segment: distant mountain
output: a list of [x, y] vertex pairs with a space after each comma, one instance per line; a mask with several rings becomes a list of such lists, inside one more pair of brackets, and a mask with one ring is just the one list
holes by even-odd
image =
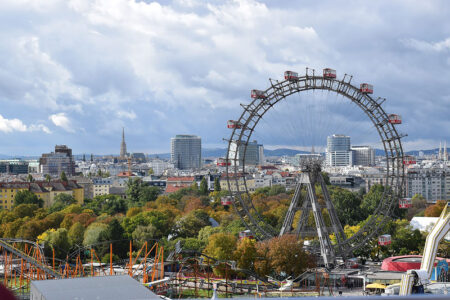
[[206, 148], [202, 149], [202, 156], [203, 158], [214, 157], [225, 157], [227, 152], [227, 148]]
[[308, 151], [304, 151], [291, 149], [285, 148], [282, 148], [273, 150], [264, 149], [264, 155], [268, 157], [273, 156], [294, 156], [297, 154], [307, 154], [311, 153]]

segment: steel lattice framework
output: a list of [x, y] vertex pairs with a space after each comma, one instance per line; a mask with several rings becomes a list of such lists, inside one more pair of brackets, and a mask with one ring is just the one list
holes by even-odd
[[247, 186], [245, 168], [245, 154], [253, 132], [264, 114], [280, 101], [293, 94], [309, 90], [325, 90], [334, 92], [347, 98], [357, 105], [367, 116], [371, 120], [379, 135], [384, 148], [386, 159], [385, 189], [378, 206], [364, 226], [353, 236], [340, 242], [335, 246], [344, 257], [350, 257], [355, 250], [363, 246], [371, 239], [380, 233], [383, 226], [390, 217], [394, 208], [402, 194], [402, 188], [404, 184], [405, 168], [403, 163], [404, 155], [401, 142], [401, 138], [407, 135], [398, 134], [394, 124], [389, 123], [388, 115], [381, 106], [386, 98], [373, 98], [369, 95], [361, 92], [359, 88], [351, 84], [352, 76], [345, 74], [341, 80], [316, 75], [314, 70], [306, 68], [305, 76], [300, 76], [294, 80], [279, 81], [270, 79], [270, 87], [264, 91], [265, 98], [255, 99], [248, 105], [241, 104], [243, 111], [237, 122], [238, 126], [234, 127], [231, 136], [228, 140], [227, 162], [226, 171], [228, 187], [232, 197], [235, 210], [249, 230], [260, 240], [271, 238], [279, 235], [277, 231], [265, 222], [253, 205]]

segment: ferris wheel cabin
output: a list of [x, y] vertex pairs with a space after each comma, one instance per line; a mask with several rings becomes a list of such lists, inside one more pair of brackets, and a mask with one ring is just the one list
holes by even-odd
[[366, 83], [362, 83], [360, 86], [360, 91], [365, 94], [373, 94], [373, 85]]
[[228, 120], [227, 123], [227, 128], [233, 129], [235, 128], [239, 129], [243, 127], [242, 126], [238, 121], [232, 120]]
[[284, 75], [285, 80], [294, 81], [298, 80], [299, 77], [297, 72], [290, 71], [286, 71], [285, 70]]
[[407, 166], [410, 165], [416, 164], [416, 161], [414, 156], [406, 155], [405, 155], [403, 160], [403, 164]]
[[381, 246], [386, 246], [390, 244], [391, 244], [392, 240], [391, 242], [391, 235], [387, 234], [385, 234], [380, 236], [379, 235], [378, 244]]
[[230, 166], [231, 164], [232, 163], [227, 160], [228, 159], [222, 158], [218, 158], [217, 161], [217, 166]]
[[402, 124], [402, 119], [400, 115], [394, 114], [389, 114], [388, 116], [388, 120], [390, 124]]
[[251, 90], [251, 98], [256, 99], [265, 99], [266, 97], [265, 93], [264, 91], [253, 89], [255, 90]]
[[246, 238], [253, 239], [254, 237], [251, 231], [249, 230], [244, 230], [246, 231], [241, 231], [239, 234], [239, 238], [240, 240]]
[[323, 77], [326, 78], [336, 78], [336, 70], [330, 68], [326, 68], [324, 69], [323, 70]]
[[221, 197], [221, 204], [224, 206], [228, 206], [232, 205], [232, 196], [224, 196], [226, 197]]
[[412, 206], [412, 199], [410, 198], [402, 198], [400, 199], [399, 200], [399, 208], [411, 208]]

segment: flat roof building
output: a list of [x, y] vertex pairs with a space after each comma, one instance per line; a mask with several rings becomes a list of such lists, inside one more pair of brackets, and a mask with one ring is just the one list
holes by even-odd
[[86, 277], [67, 279], [31, 281], [30, 290], [30, 300], [51, 300], [72, 299], [95, 300], [120, 300], [162, 299], [136, 280], [127, 275], [121, 276], [110, 276]]

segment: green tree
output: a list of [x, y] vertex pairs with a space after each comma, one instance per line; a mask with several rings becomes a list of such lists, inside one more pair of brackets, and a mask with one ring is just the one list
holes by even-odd
[[55, 200], [51, 207], [49, 209], [50, 212], [53, 212], [60, 211], [66, 207], [72, 204], [76, 204], [77, 202], [73, 197], [73, 196], [67, 194], [61, 193], [55, 196]]
[[349, 224], [350, 225], [354, 225], [358, 223], [363, 220], [360, 206], [361, 204], [361, 198], [358, 197], [358, 195], [345, 189], [339, 188], [333, 188], [330, 197], [331, 197], [339, 219], [343, 225]]
[[217, 176], [214, 180], [214, 191], [216, 192], [220, 192], [221, 190], [220, 182], [218, 177]]
[[83, 241], [83, 238], [85, 230], [84, 226], [79, 223], [80, 222], [75, 222], [70, 228], [68, 232], [68, 237], [71, 245], [82, 245]]
[[28, 190], [24, 190], [22, 191], [18, 191], [15, 196], [14, 201], [14, 206], [17, 206], [21, 204], [36, 204], [40, 207], [44, 206], [43, 205], [43, 200], [37, 197], [35, 194]]
[[114, 253], [121, 257], [125, 257], [127, 252], [128, 242], [125, 238], [125, 234], [124, 230], [117, 219], [115, 217], [107, 226], [106, 230], [102, 231], [99, 237], [99, 241], [104, 243], [97, 246], [98, 251], [101, 256], [105, 254], [109, 251], [110, 243], [114, 243], [113, 248], [114, 246]]
[[133, 241], [136, 241], [140, 247], [147, 241], [157, 238], [158, 232], [157, 228], [153, 225], [151, 224], [147, 224], [149, 225], [138, 225], [134, 231], [133, 230], [132, 235]]
[[30, 174], [28, 174], [27, 179], [28, 182], [33, 182], [34, 180], [33, 176]]
[[60, 175], [60, 180], [63, 182], [67, 182], [68, 180], [66, 175], [64, 171], [62, 171]]
[[200, 183], [199, 193], [202, 195], [207, 195], [209, 190], [208, 188], [208, 184], [207, 183], [206, 177], [203, 177]]
[[51, 256], [51, 249], [53, 248], [55, 251], [55, 256], [61, 259], [65, 259], [68, 252], [70, 248], [70, 244], [67, 230], [64, 228], [60, 228], [56, 230], [53, 229], [46, 231], [46, 235], [42, 241], [48, 246], [44, 248], [47, 256]]
[[384, 190], [384, 186], [379, 184], [374, 184], [370, 189], [368, 193], [364, 196], [361, 205], [362, 212], [361, 210], [363, 220], [367, 218], [369, 215], [373, 214], [383, 196]]
[[407, 210], [407, 214], [406, 217], [409, 221], [410, 220], [415, 216], [419, 214], [424, 212], [427, 206], [427, 202], [425, 198], [420, 194], [415, 194], [412, 198], [412, 207]]
[[46, 182], [50, 182], [52, 178], [50, 178], [52, 177], [48, 174], [45, 175], [45, 180]]
[[38, 205], [34, 204], [21, 204], [19, 205], [14, 207], [13, 211], [11, 212], [14, 214], [14, 218], [20, 218], [29, 217], [33, 217], [35, 213], [38, 209]]
[[148, 202], [155, 201], [161, 192], [160, 188], [151, 186], [142, 186], [139, 193], [139, 202], [143, 204], [147, 203]]
[[101, 241], [100, 238], [102, 233], [107, 230], [108, 226], [106, 224], [100, 223], [92, 223], [92, 224], [88, 226], [84, 233], [83, 244], [84, 246], [88, 246], [99, 243]]
[[209, 216], [202, 210], [195, 210], [190, 212], [184, 216], [178, 219], [176, 223], [174, 232], [177, 237], [181, 237], [185, 238], [190, 237], [197, 237], [200, 229], [206, 226], [211, 225], [209, 221]]

